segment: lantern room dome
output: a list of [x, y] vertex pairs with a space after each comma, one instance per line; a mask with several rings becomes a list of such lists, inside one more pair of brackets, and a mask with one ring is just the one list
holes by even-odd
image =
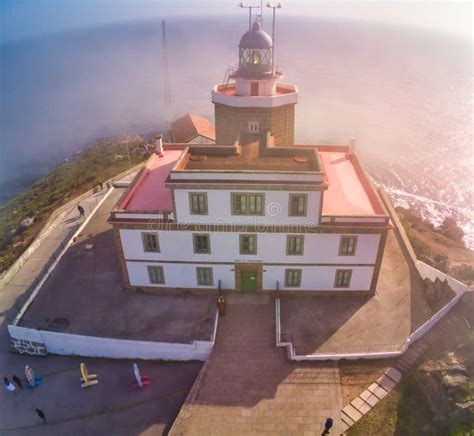
[[255, 22], [252, 26], [251, 30], [247, 31], [240, 40], [239, 47], [242, 49], [268, 49], [272, 48], [272, 38], [265, 31], [261, 29], [259, 23]]

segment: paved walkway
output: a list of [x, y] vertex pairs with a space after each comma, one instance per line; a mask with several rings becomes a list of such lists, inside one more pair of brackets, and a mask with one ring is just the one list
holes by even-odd
[[6, 327], [8, 323], [12, 323], [19, 311], [30, 295], [45, 268], [52, 263], [54, 257], [65, 245], [74, 232], [83, 222], [106, 193], [105, 189], [82, 199], [81, 204], [85, 210], [86, 217], [82, 219], [79, 215], [76, 204], [64, 206], [65, 209], [64, 214], [58, 214], [58, 217], [50, 225], [53, 229], [41, 242], [39, 246], [19, 270], [6, 285], [0, 291], [0, 351], [8, 351], [10, 339]]
[[268, 296], [236, 295], [228, 295], [227, 313], [220, 320], [219, 331], [215, 347], [178, 416], [171, 433], [175, 435], [186, 435], [287, 434], [321, 435], [326, 417], [333, 416], [335, 423], [332, 434], [339, 435], [341, 428], [340, 416], [342, 407], [342, 398], [338, 371], [335, 362], [310, 362], [300, 363], [288, 361], [284, 350], [275, 346], [274, 300]]

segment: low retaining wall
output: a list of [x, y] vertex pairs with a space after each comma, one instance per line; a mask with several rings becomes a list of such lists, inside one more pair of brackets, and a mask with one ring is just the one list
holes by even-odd
[[68, 242], [60, 252], [59, 252], [54, 261], [46, 270], [41, 278], [34, 288], [31, 294], [20, 310], [12, 324], [17, 325], [30, 305], [31, 305], [34, 299], [40, 290], [47, 279], [51, 274], [58, 264], [73, 242], [77, 235], [79, 235], [96, 212], [107, 198], [113, 192], [114, 188], [111, 188], [102, 197], [100, 201], [96, 205], [89, 215], [79, 227], [72, 236]]
[[437, 278], [447, 281], [457, 295], [417, 329], [411, 333], [402, 347], [401, 351], [391, 352], [345, 353], [347, 354], [322, 354], [300, 355], [295, 354], [294, 347], [292, 342], [282, 340], [281, 327], [280, 300], [278, 297], [275, 301], [276, 333], [276, 345], [280, 347], [286, 347], [289, 360], [300, 361], [312, 361], [335, 360], [347, 359], [351, 360], [360, 359], [380, 359], [397, 357], [405, 353], [411, 344], [423, 336], [441, 320], [458, 302], [463, 297], [465, 293], [472, 290], [472, 288], [443, 273], [420, 261], [417, 261], [417, 267], [422, 278], [428, 278], [433, 281]]
[[[59, 207], [53, 212], [40, 232], [32, 242], [29, 247], [25, 250], [15, 262], [0, 278], [0, 290], [4, 288], [12, 279], [13, 277], [22, 267], [46, 238], [50, 235], [55, 228], [66, 215], [82, 201], [89, 196], [94, 195], [94, 188], [76, 197], [65, 204]], [[138, 170], [145, 163], [140, 163], [134, 167], [108, 180], [109, 183], [113, 183], [114, 181], [127, 176]]]
[[[19, 353], [34, 355], [45, 355], [49, 353], [63, 355], [75, 355], [91, 357], [100, 357], [122, 359], [167, 360], [177, 360], [181, 361], [196, 360], [206, 361], [214, 345], [214, 334], [210, 341], [194, 341], [188, 344], [127, 340], [108, 338], [86, 336], [32, 329], [13, 325], [9, 325], [8, 330], [11, 337], [12, 345]], [[214, 327], [217, 328], [217, 319]]]
[[365, 353], [323, 354], [299, 355], [295, 353], [294, 347], [292, 342], [282, 340], [281, 327], [280, 304], [280, 300], [278, 297], [275, 301], [276, 334], [276, 347], [286, 347], [288, 359], [294, 361], [316, 361], [339, 360], [346, 359], [350, 360], [363, 359], [380, 359], [396, 357], [404, 353], [405, 350], [392, 352], [373, 352]]
[[416, 267], [420, 275], [423, 279], [427, 278], [434, 282], [437, 277], [442, 281], [446, 280], [451, 289], [457, 294], [463, 293], [471, 289], [469, 286], [463, 283], [423, 262], [417, 259]]

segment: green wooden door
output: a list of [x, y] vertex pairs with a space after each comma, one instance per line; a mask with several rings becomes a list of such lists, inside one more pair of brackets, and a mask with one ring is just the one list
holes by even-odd
[[245, 292], [255, 292], [257, 288], [257, 272], [255, 271], [242, 271], [241, 274], [241, 281], [242, 291]]

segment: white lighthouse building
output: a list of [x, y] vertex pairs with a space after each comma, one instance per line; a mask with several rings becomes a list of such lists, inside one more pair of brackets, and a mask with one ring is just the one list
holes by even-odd
[[241, 38], [239, 46], [239, 69], [232, 75], [233, 81], [215, 86], [211, 95], [215, 108], [216, 145], [162, 144], [159, 151], [151, 156], [111, 215], [125, 287], [156, 292], [175, 290], [227, 291], [260, 293], [285, 292], [295, 295], [313, 293], [328, 295], [373, 295], [376, 289], [387, 233], [390, 228], [389, 217], [354, 153], [353, 143], [349, 146], [294, 145], [294, 110], [298, 95], [297, 86], [279, 83], [282, 74], [274, 71], [272, 59], [272, 39], [256, 23]]

